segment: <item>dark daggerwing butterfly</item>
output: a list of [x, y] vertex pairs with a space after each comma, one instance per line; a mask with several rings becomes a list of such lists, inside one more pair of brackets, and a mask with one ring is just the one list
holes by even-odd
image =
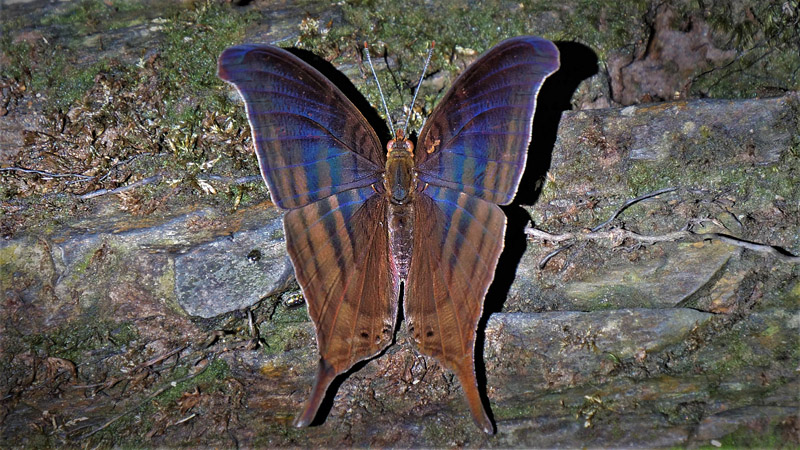
[[379, 138], [356, 107], [332, 83], [310, 65], [283, 49], [264, 45], [240, 45], [226, 49], [219, 58], [218, 76], [236, 86], [245, 103], [261, 172], [276, 205], [287, 210], [284, 220], [287, 248], [316, 330], [320, 359], [315, 384], [296, 426], [306, 426], [313, 420], [332, 380], [356, 363], [375, 356], [391, 343], [396, 321], [401, 281], [404, 285], [404, 313], [407, 329], [421, 352], [434, 357], [456, 374], [463, 388], [476, 424], [488, 434], [494, 430], [480, 399], [474, 367], [474, 342], [485, 296], [503, 247], [506, 219], [499, 206], [512, 202], [525, 166], [537, 95], [543, 80], [559, 68], [559, 53], [551, 41], [524, 35], [501, 42], [478, 59], [458, 79], [436, 107], [420, 133], [416, 148], [400, 131], [383, 150]]

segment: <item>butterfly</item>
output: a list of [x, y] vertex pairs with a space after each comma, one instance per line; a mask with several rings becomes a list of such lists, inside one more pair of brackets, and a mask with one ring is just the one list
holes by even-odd
[[435, 108], [419, 133], [416, 145], [400, 130], [385, 146], [357, 108], [337, 87], [310, 65], [284, 49], [266, 45], [239, 45], [225, 49], [218, 61], [218, 77], [234, 85], [244, 101], [261, 172], [275, 205], [285, 210], [284, 225], [287, 249], [315, 327], [320, 359], [314, 385], [295, 426], [308, 426], [313, 420], [331, 382], [358, 362], [374, 357], [393, 342], [402, 282], [404, 316], [408, 332], [420, 352], [435, 358], [459, 378], [475, 423], [489, 435], [495, 431], [479, 395], [474, 362], [476, 329], [483, 312], [483, 303], [504, 244], [506, 218], [499, 206], [512, 202], [525, 166], [537, 96], [543, 81], [559, 68], [559, 53], [554, 43], [538, 37], [522, 36], [505, 40], [485, 53], [463, 72]]

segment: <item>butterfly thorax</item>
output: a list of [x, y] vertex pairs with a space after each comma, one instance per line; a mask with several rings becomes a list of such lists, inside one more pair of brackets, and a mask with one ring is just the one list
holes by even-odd
[[397, 138], [390, 141], [387, 145], [387, 158], [384, 182], [389, 201], [394, 204], [401, 205], [409, 203], [412, 199], [416, 185], [416, 179], [413, 164], [414, 166], [413, 152], [414, 146], [412, 142], [404, 138], [402, 131], [398, 131]]
[[406, 280], [411, 261], [411, 257], [414, 216], [413, 199], [416, 193], [416, 175], [414, 171], [413, 144], [405, 138], [401, 130], [395, 139], [391, 140], [387, 145], [387, 156], [386, 169], [384, 173], [384, 184], [386, 195], [388, 201], [387, 218], [390, 245], [394, 269], [401, 280]]

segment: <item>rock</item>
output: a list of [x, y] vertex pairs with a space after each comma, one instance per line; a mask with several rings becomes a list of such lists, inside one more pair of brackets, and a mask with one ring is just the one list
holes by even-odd
[[282, 222], [281, 218], [274, 218], [256, 229], [243, 230], [194, 247], [187, 252], [175, 257], [175, 289], [178, 302], [185, 311], [191, 315], [209, 318], [235, 310], [250, 307], [263, 298], [282, 291], [294, 277], [294, 271], [286, 253]]
[[[80, 221], [51, 235], [24, 236], [2, 243], [5, 264], [14, 264], [6, 269], [31, 279], [22, 285], [9, 281], [5, 288], [15, 290], [22, 299], [37, 299], [46, 287], [53, 290], [57, 304], [67, 307], [68, 299], [78, 296], [82, 308], [90, 308], [102, 301], [106, 291], [123, 279], [135, 278], [149, 290], [158, 298], [181, 307], [188, 314], [208, 318], [253, 305], [261, 299], [280, 291], [293, 279], [293, 270], [286, 254], [281, 213], [269, 203], [240, 210], [231, 217], [211, 208], [191, 209], [156, 222], [132, 220], [112, 211], [98, 214], [90, 222]], [[55, 318], [47, 318], [44, 323], [50, 324]]]
[[[739, 408], [725, 411], [706, 418], [700, 423], [693, 438], [698, 444], [708, 443], [713, 439], [728, 435], [738, 431], [745, 436], [749, 433], [764, 433], [776, 427], [785, 430], [785, 434], [776, 436], [779, 442], [792, 442], [797, 443], [798, 439], [797, 431], [798, 411], [795, 406], [788, 407], [766, 406], [749, 406], [743, 408]], [[795, 384], [795, 388], [800, 387]]]
[[668, 6], [660, 5], [652, 26], [654, 30], [650, 41], [632, 61], [619, 58], [612, 58], [609, 65], [612, 76], [612, 89], [615, 101], [624, 105], [656, 100], [671, 100], [685, 97], [695, 76], [730, 62], [737, 56], [735, 51], [718, 49], [713, 41], [715, 34], [710, 32], [711, 26], [699, 17], [691, 17], [688, 24], [679, 22], [674, 11]]
[[[523, 229], [533, 217], [534, 226], [554, 234], [589, 230], [619, 212], [602, 230], [626, 230], [659, 237], [681, 229], [723, 233], [795, 254], [800, 253], [800, 165], [797, 152], [800, 103], [797, 93], [744, 100], [699, 99], [584, 111], [563, 111], [584, 74], [594, 73], [597, 59], [608, 61], [617, 81], [640, 82], [651, 98], [666, 97], [699, 67], [691, 62], [708, 56], [715, 65], [729, 56], [709, 46], [689, 51], [675, 68], [658, 67], [665, 54], [719, 41], [703, 34], [708, 26], [678, 30], [660, 16], [653, 56], [643, 55], [625, 70], [610, 59], [615, 49], [559, 43], [568, 74], [543, 87], [529, 163], [518, 197], [522, 206], [509, 205], [506, 248], [479, 327], [476, 371], [498, 430], [492, 438], [475, 429], [457, 379], [435, 360], [418, 354], [402, 325], [387, 351], [336, 380], [316, 427], [299, 430], [290, 425], [311, 388], [318, 358], [314, 329], [290, 276], [279, 212], [263, 192], [235, 181], [257, 173], [246, 128], [222, 97], [213, 108], [207, 100], [226, 89], [213, 77], [215, 52], [208, 49], [245, 41], [297, 43], [342, 69], [357, 85], [366, 86], [359, 56], [364, 24], [345, 23], [361, 16], [386, 22], [385, 10], [367, 14], [356, 4], [289, 5], [261, 2], [175, 4], [167, 15], [157, 2], [11, 2], [2, 21], [37, 44], [34, 60], [69, 49], [67, 63], [92, 67], [81, 82], [98, 87], [93, 98], [64, 105], [63, 117], [89, 128], [65, 128], [43, 112], [32, 82], [23, 90], [1, 80], [0, 119], [0, 163], [28, 150], [20, 133], [56, 128], [52, 137], [38, 141], [39, 155], [68, 172], [58, 153], [68, 138], [80, 139], [82, 157], [104, 159], [116, 183], [63, 190], [75, 182], [3, 171], [2, 178], [20, 186], [1, 190], [4, 241], [0, 245], [1, 447], [107, 446], [266, 447], [692, 447], [717, 442], [758, 446], [796, 445], [800, 351], [800, 284], [797, 265], [710, 238], [699, 242], [580, 241], [538, 267], [560, 244], [527, 239]], [[408, 84], [403, 67], [416, 64], [413, 45], [377, 41], [386, 51], [377, 68], [391, 67], [398, 86]], [[580, 104], [601, 106], [620, 93], [635, 103], [648, 95], [614, 89], [597, 76], [583, 85]], [[165, 73], [200, 90], [166, 106], [160, 86], [176, 86], [158, 75]], [[423, 91], [426, 111], [452, 74], [446, 68], [430, 74]], [[526, 4], [512, 12], [552, 27], [567, 20], [559, 11], [540, 14]], [[478, 48], [491, 39], [481, 34], [474, 43], [455, 42], [452, 34], [435, 48]], [[81, 197], [81, 193], [126, 186], [124, 194]], [[632, 199], [670, 186], [675, 189], [619, 209]], [[619, 23], [609, 14], [601, 26], [618, 35]], [[164, 184], [132, 185], [157, 174]], [[446, 62], [459, 68], [469, 58], [458, 54]], [[117, 151], [135, 149], [133, 163]], [[57, 72], [50, 92], [60, 93]], [[745, 433], [756, 434], [755, 441], [740, 441]], [[130, 134], [157, 139], [119, 139]]]

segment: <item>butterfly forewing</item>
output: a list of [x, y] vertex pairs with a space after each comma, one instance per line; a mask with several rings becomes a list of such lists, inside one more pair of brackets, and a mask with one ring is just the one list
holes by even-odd
[[506, 40], [489, 51], [469, 67], [457, 80], [435, 109], [421, 132], [415, 154], [415, 161], [421, 181], [476, 196], [497, 204], [509, 204], [516, 192], [525, 164], [528, 146], [531, 139], [532, 121], [538, 91], [544, 79], [558, 68], [558, 51], [552, 42], [539, 38], [526, 36]]
[[315, 69], [287, 51], [276, 47], [259, 45], [241, 45], [226, 49], [219, 58], [218, 73], [221, 78], [235, 85], [245, 102], [261, 171], [275, 203], [282, 208], [296, 208], [349, 189], [367, 186], [379, 181], [385, 161], [385, 154], [375, 133], [361, 113], [333, 84]]

